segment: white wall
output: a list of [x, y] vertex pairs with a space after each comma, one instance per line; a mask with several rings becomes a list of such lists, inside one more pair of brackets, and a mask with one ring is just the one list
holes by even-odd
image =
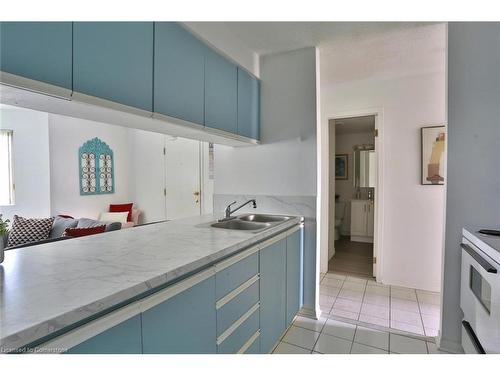
[[252, 50], [243, 44], [243, 43], [239, 38], [235, 37], [229, 28], [222, 22], [183, 22], [184, 26], [199, 37], [201, 39], [214, 47], [236, 63], [240, 65], [259, 78], [259, 56]]
[[[442, 253], [444, 190], [442, 186], [420, 186], [420, 128], [424, 126], [445, 124], [445, 25], [435, 24], [364, 38], [345, 40], [321, 50], [321, 86], [322, 132], [326, 132], [328, 119], [349, 113], [364, 112], [369, 108], [381, 111], [379, 119], [383, 126], [381, 135], [383, 142], [383, 168], [382, 175], [384, 186], [382, 282], [389, 284], [439, 291], [441, 282], [441, 259]], [[322, 246], [322, 251], [326, 251], [326, 246]]]
[[10, 206], [0, 206], [0, 212], [7, 218], [11, 219], [15, 214], [26, 217], [50, 217], [50, 178], [49, 145], [48, 114], [42, 112], [38, 112], [10, 106], [0, 106], [0, 128], [13, 130], [13, 142], [12, 146], [13, 156], [13, 166], [15, 189], [14, 196], [15, 204]]
[[[316, 67], [316, 48], [306, 48], [290, 52], [263, 56], [261, 60], [261, 145], [251, 147], [233, 148], [215, 145], [215, 184], [214, 191], [216, 196], [225, 195], [225, 202], [232, 197], [239, 199], [243, 196], [260, 196], [267, 202], [274, 201], [273, 208], [277, 205], [289, 207], [293, 205], [293, 212], [307, 216], [305, 235], [305, 257], [304, 304], [306, 308], [314, 311], [316, 304], [315, 288], [316, 276], [316, 218], [311, 216], [311, 205], [301, 203], [307, 201], [316, 201], [316, 126], [317, 122]], [[257, 203], [259, 207], [259, 197]]]
[[462, 312], [459, 307], [460, 301], [461, 254], [459, 248], [461, 240], [461, 231], [464, 226], [495, 228], [500, 228], [500, 176], [498, 172], [500, 145], [500, 129], [498, 122], [500, 115], [500, 77], [498, 70], [500, 63], [500, 54], [499, 43], [500, 23], [450, 23], [448, 33], [448, 173], [446, 213], [446, 242], [444, 261], [441, 347], [451, 350], [460, 350]]
[[[100, 213], [108, 210], [110, 203], [125, 203], [130, 202], [129, 180], [130, 164], [128, 142], [128, 128], [63, 116], [50, 114], [49, 119], [50, 145], [51, 193], [51, 211], [53, 215], [66, 214], [76, 217], [85, 217], [97, 219]], [[78, 149], [85, 142], [95, 137], [99, 138], [110, 146], [114, 154], [114, 160], [115, 194], [109, 194], [86, 196], [81, 196], [79, 188], [78, 159]]]

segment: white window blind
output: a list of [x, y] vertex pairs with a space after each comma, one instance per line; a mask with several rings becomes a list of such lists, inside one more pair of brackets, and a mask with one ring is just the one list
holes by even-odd
[[14, 188], [12, 164], [12, 144], [13, 130], [8, 130], [0, 129], [0, 206], [10, 205], [14, 205]]

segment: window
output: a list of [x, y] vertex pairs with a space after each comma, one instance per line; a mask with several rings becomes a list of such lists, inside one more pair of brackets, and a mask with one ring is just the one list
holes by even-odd
[[8, 130], [0, 129], [0, 206], [10, 205], [14, 205], [14, 187], [12, 161], [12, 144], [13, 130]]

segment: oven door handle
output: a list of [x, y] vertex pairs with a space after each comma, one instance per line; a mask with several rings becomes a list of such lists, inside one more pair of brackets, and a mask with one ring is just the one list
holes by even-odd
[[462, 324], [464, 328], [472, 342], [472, 343], [475, 348], [477, 353], [482, 354], [486, 354], [486, 353], [480, 342], [468, 321], [462, 320]]
[[462, 243], [461, 248], [469, 254], [481, 267], [489, 273], [493, 273], [495, 274], [497, 273], [497, 269], [486, 260], [476, 251], [470, 246], [466, 244]]

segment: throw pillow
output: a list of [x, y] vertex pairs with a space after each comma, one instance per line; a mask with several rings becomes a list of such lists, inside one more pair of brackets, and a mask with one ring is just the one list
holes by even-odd
[[116, 222], [125, 223], [127, 222], [128, 212], [104, 212], [99, 215], [99, 220], [105, 222]]
[[81, 237], [96, 234], [105, 232], [106, 226], [104, 225], [100, 225], [102, 226], [97, 226], [85, 228], [66, 228], [64, 234], [64, 236], [75, 237]]
[[71, 218], [67, 218], [63, 216], [58, 216], [54, 218], [54, 220], [51, 231], [50, 230], [49, 238], [57, 238], [62, 236], [63, 235], [66, 228], [74, 228], [78, 225], [78, 220]]
[[35, 242], [47, 239], [53, 224], [54, 218], [45, 218], [41, 219], [31, 218], [25, 218], [15, 215], [14, 214], [11, 230], [10, 229], [7, 245], [8, 247], [15, 246], [32, 242]]
[[128, 222], [132, 221], [132, 209], [133, 203], [128, 203], [124, 204], [110, 204], [109, 208], [109, 212], [128, 212], [127, 219]]

